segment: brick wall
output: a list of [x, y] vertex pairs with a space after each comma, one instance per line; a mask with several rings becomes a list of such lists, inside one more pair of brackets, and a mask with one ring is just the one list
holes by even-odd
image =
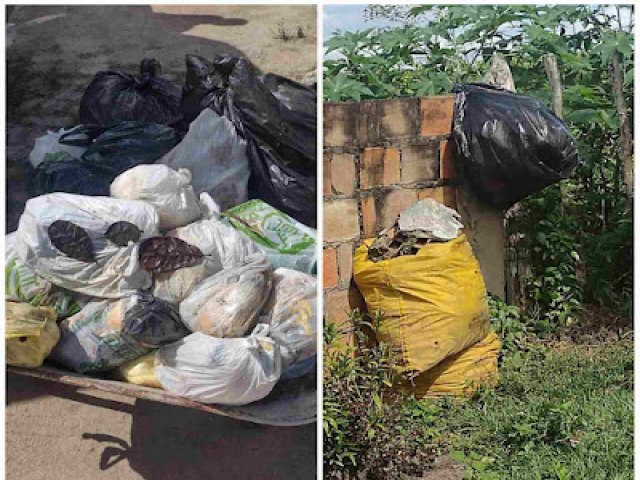
[[325, 301], [325, 316], [331, 321], [339, 323], [345, 322], [349, 309], [365, 307], [360, 295], [352, 282], [352, 253], [363, 239], [375, 236], [379, 231], [392, 225], [400, 212], [420, 199], [431, 198], [457, 209], [452, 145], [449, 141], [454, 100], [454, 96], [424, 97], [339, 104], [324, 103], [324, 186], [324, 242], [323, 261]]

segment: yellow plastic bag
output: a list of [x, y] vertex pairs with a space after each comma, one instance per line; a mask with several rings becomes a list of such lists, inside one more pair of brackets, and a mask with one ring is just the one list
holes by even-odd
[[5, 308], [5, 333], [6, 363], [13, 366], [30, 367], [36, 367], [41, 366], [44, 360], [49, 354], [60, 338], [60, 332], [56, 320], [57, 316], [54, 309], [50, 307], [35, 307], [26, 303], [8, 302]]
[[490, 327], [486, 289], [479, 265], [464, 234], [451, 241], [442, 243], [431, 243], [421, 248], [416, 255], [399, 257], [378, 262], [369, 261], [367, 250], [372, 241], [368, 240], [356, 250], [353, 269], [355, 281], [365, 300], [370, 313], [381, 311], [385, 314], [378, 333], [378, 340], [396, 346], [401, 353], [401, 371], [424, 372], [449, 357], [480, 341], [488, 334]]
[[500, 340], [494, 332], [490, 332], [482, 341], [445, 360], [428, 371], [419, 375], [413, 379], [413, 385], [407, 386], [417, 398], [433, 398], [446, 395], [457, 396], [468, 396], [472, 394], [482, 385], [495, 385], [498, 380], [498, 358], [501, 346]]
[[134, 384], [157, 388], [163, 388], [155, 376], [155, 351], [154, 351], [125, 364], [114, 370], [114, 374], [115, 378]]

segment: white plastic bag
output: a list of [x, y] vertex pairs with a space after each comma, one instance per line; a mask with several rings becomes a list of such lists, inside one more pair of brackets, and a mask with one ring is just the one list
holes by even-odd
[[37, 275], [18, 258], [15, 247], [17, 233], [13, 232], [5, 237], [5, 298], [9, 301], [28, 303], [33, 306], [48, 306], [54, 308], [58, 319], [63, 319], [76, 313], [89, 301], [89, 297], [57, 287], [50, 282]]
[[[156, 210], [146, 202], [121, 200], [104, 197], [82, 196], [64, 193], [54, 193], [30, 199], [20, 220], [17, 232], [15, 248], [18, 258], [39, 276], [60, 287], [94, 297], [119, 298], [131, 295], [138, 289], [149, 289], [152, 284], [151, 274], [138, 267], [138, 242], [130, 242], [123, 247], [117, 245], [104, 235], [115, 222], [125, 221], [135, 225], [140, 231], [140, 240], [158, 235], [158, 216]], [[48, 228], [57, 220], [72, 222], [83, 229], [90, 238], [95, 253], [95, 262], [87, 262], [69, 257], [56, 248], [49, 237]]]
[[156, 163], [167, 165], [176, 170], [184, 168], [188, 169], [192, 175], [192, 184], [196, 193], [208, 192], [222, 208], [226, 209], [246, 201], [248, 197], [247, 190], [247, 185], [250, 173], [249, 162], [246, 150], [246, 142], [238, 134], [234, 126], [227, 118], [217, 115], [212, 109], [206, 108], [200, 114], [190, 125], [188, 132], [181, 142]]
[[175, 343], [159, 349], [156, 354], [156, 377], [164, 389], [172, 393], [200, 402], [233, 405], [244, 405], [262, 399], [270, 393], [279, 379], [281, 372], [281, 362], [279, 346], [268, 335], [269, 329], [268, 325], [261, 324], [256, 326], [250, 336], [244, 338], [220, 339], [200, 333], [194, 333]]
[[80, 373], [106, 372], [124, 363], [147, 354], [151, 349], [141, 344], [122, 331], [129, 299], [120, 300], [106, 300], [90, 302], [78, 313], [60, 323], [61, 338], [49, 356], [51, 360]]
[[144, 165], [137, 166], [126, 171], [115, 178], [110, 187], [110, 193], [112, 197], [124, 200], [139, 200], [148, 202], [157, 209], [159, 217], [159, 227], [162, 232], [184, 226], [200, 218], [200, 207], [198, 199], [191, 185], [191, 173], [186, 168], [175, 171], [165, 165]]
[[155, 296], [176, 303], [180, 303], [191, 294], [193, 290], [200, 282], [223, 269], [243, 264], [245, 258], [249, 255], [259, 253], [259, 249], [247, 238], [228, 224], [215, 218], [211, 218], [195, 222], [184, 227], [168, 232], [167, 236], [177, 237], [186, 242], [199, 248], [205, 256], [201, 264], [191, 267], [182, 268], [172, 272], [167, 272], [155, 275], [153, 292]]
[[176, 308], [154, 298], [150, 294], [143, 292], [124, 299], [95, 301], [89, 303], [77, 314], [60, 323], [62, 337], [48, 358], [80, 373], [107, 371], [144, 355], [152, 349], [175, 342], [189, 333], [181, 322]]
[[271, 286], [271, 267], [265, 255], [261, 253], [256, 253], [245, 258], [242, 264], [225, 269], [201, 282], [193, 291], [180, 305], [180, 314], [183, 321], [192, 332], [200, 332], [217, 337], [239, 337], [244, 335], [255, 325], [259, 313], [269, 294]]
[[199, 196], [204, 219], [181, 228], [170, 231], [165, 235], [176, 237], [199, 248], [205, 256], [201, 264], [193, 267], [182, 268], [175, 271], [158, 274], [154, 276], [154, 296], [176, 303], [180, 303], [191, 294], [193, 290], [200, 282], [225, 268], [243, 264], [246, 257], [260, 250], [247, 238], [224, 221], [219, 219], [219, 207], [208, 194], [204, 193]]
[[317, 330], [317, 283], [315, 277], [298, 271], [283, 268], [279, 268], [274, 271], [272, 278], [272, 290], [260, 317], [260, 322], [271, 325], [270, 336], [276, 340], [281, 347], [283, 369], [315, 355], [317, 348], [316, 336]]
[[46, 135], [37, 138], [34, 147], [29, 155], [29, 159], [34, 168], [44, 161], [47, 154], [53, 154], [61, 152], [65, 152], [69, 154], [73, 157], [79, 159], [86, 150], [86, 147], [66, 145], [59, 143], [60, 137], [65, 134], [74, 130], [75, 127], [67, 130], [61, 128], [58, 132], [48, 131]]
[[419, 231], [436, 241], [449, 241], [458, 237], [460, 230], [464, 228], [463, 224], [460, 221], [460, 215], [457, 211], [446, 206], [432, 199], [425, 199], [414, 204], [400, 213], [398, 220], [398, 224], [399, 230], [404, 232]]

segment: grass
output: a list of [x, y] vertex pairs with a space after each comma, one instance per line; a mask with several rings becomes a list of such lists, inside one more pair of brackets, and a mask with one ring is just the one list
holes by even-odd
[[560, 352], [552, 346], [534, 345], [525, 351], [514, 351], [505, 357], [501, 370], [501, 383], [495, 390], [481, 391], [468, 401], [441, 403], [442, 413], [440, 420], [443, 439], [450, 447], [451, 458], [467, 466], [466, 478], [482, 480], [495, 479], [559, 479], [621, 480], [633, 478], [633, 343], [627, 339], [612, 344], [598, 346], [566, 345]]
[[[494, 310], [494, 328], [503, 336], [503, 353], [498, 387], [479, 390], [471, 399], [418, 400], [397, 394], [388, 381], [394, 367], [393, 356], [381, 346], [368, 347], [361, 340], [355, 350], [359, 355], [330, 349], [325, 351], [325, 472], [333, 479], [368, 479], [405, 478], [401, 475], [455, 478], [459, 470], [451, 469], [451, 463], [464, 466], [466, 479], [482, 480], [505, 479], [532, 480], [625, 480], [633, 478], [633, 344], [629, 321], [594, 311], [579, 324], [560, 329], [551, 336], [540, 338], [524, 327], [515, 310]], [[329, 346], [338, 335], [325, 325], [325, 342]], [[445, 468], [433, 467], [436, 456], [448, 455]]]

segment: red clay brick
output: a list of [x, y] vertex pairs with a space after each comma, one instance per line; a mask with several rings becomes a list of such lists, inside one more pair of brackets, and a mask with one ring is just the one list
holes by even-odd
[[332, 195], [331, 184], [331, 154], [327, 153], [324, 153], [323, 158], [323, 195], [326, 196]]
[[418, 200], [417, 191], [406, 189], [400, 189], [387, 192], [378, 192], [374, 195], [368, 196], [362, 199], [362, 203], [363, 225], [365, 237], [370, 238], [374, 236], [385, 228], [392, 226], [395, 222], [400, 212], [412, 205]]
[[360, 103], [345, 103], [343, 104], [325, 104], [323, 108], [324, 112], [323, 130], [325, 146], [348, 146], [353, 145], [357, 142], [358, 134], [358, 122]]
[[325, 201], [323, 206], [324, 214], [324, 240], [329, 242], [349, 240], [359, 235], [359, 221], [357, 200], [353, 199], [336, 199], [329, 201]]
[[340, 290], [338, 291], [333, 291], [325, 293], [325, 300], [324, 305], [325, 315], [328, 321], [336, 324], [339, 326], [343, 326], [347, 324], [349, 319], [349, 314], [351, 310], [349, 299], [349, 290]]
[[335, 288], [338, 284], [337, 249], [328, 247], [323, 250], [323, 288], [328, 289]]
[[451, 208], [457, 209], [456, 198], [456, 192], [454, 187], [437, 187], [435, 188], [430, 188], [420, 189], [418, 192], [418, 199], [421, 200], [428, 198], [430, 198]]
[[421, 98], [420, 106], [421, 114], [421, 119], [420, 134], [424, 136], [445, 135], [451, 132], [455, 96], [438, 96], [436, 97], [429, 97]]
[[418, 200], [416, 191], [414, 190], [401, 189], [392, 191], [387, 194], [381, 206], [381, 210], [378, 215], [378, 222], [377, 229], [378, 231], [391, 226], [395, 223], [399, 214], [404, 210], [414, 204]]
[[455, 144], [453, 140], [440, 141], [440, 179], [452, 179], [456, 178], [455, 163]]
[[437, 145], [408, 145], [402, 149], [402, 162], [401, 177], [402, 183], [411, 183], [438, 180], [439, 175], [439, 164], [438, 149]]
[[331, 180], [334, 193], [351, 196], [355, 193], [356, 174], [355, 156], [351, 154], [341, 153], [333, 153], [331, 161]]
[[347, 288], [351, 282], [352, 276], [353, 248], [352, 243], [348, 242], [339, 246], [337, 250], [338, 278], [338, 286], [341, 288]]
[[377, 218], [377, 214], [375, 204], [375, 200], [373, 196], [369, 196], [361, 198], [362, 212], [363, 231], [366, 238], [369, 238], [374, 236], [376, 232]]
[[414, 98], [399, 99], [363, 102], [360, 110], [359, 127], [359, 137], [361, 144], [371, 144], [398, 138], [410, 138], [417, 135], [417, 124], [415, 120], [419, 118], [419, 100]]
[[414, 127], [418, 104], [415, 99], [396, 99], [393, 100], [381, 102], [382, 110], [380, 132], [385, 139], [394, 138], [411, 137], [415, 135]]
[[362, 155], [360, 175], [360, 185], [361, 189], [365, 189], [396, 184], [400, 182], [400, 156], [398, 150], [394, 148], [373, 147], [375, 148], [365, 148]]

